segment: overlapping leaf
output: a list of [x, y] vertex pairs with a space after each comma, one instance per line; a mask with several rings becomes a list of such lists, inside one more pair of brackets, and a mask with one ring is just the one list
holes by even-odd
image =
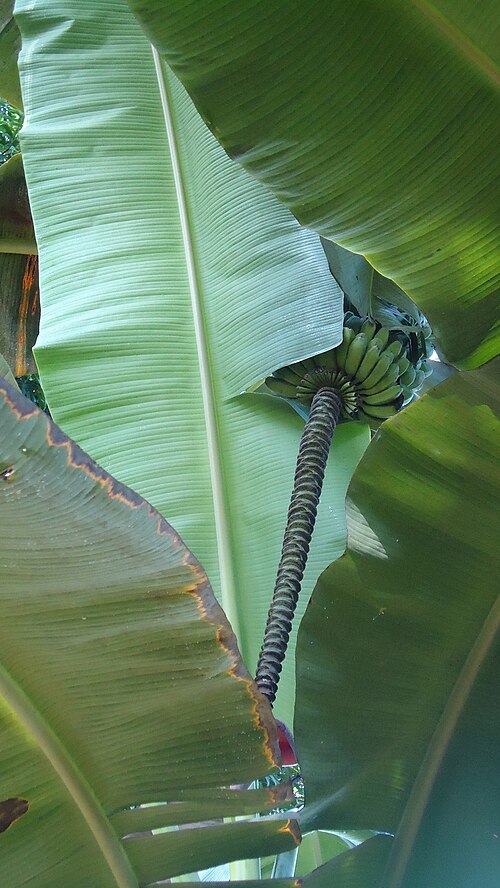
[[178, 0], [163, 4], [150, 0], [129, 0], [144, 27], [188, 89], [203, 116], [225, 149], [279, 197], [301, 222], [352, 251], [364, 254], [375, 268], [401, 286], [429, 319], [446, 360], [464, 366], [477, 366], [498, 353], [498, 208], [500, 204], [496, 156], [500, 137], [498, 45], [491, 36], [497, 9], [494, 0], [472, 9], [467, 0], [440, 0], [436, 3], [376, 0], [306, 3], [277, 0], [205, 0], [203, 6]]
[[218, 817], [272, 808], [277, 802], [276, 791], [221, 790], [266, 774], [276, 761], [277, 738], [269, 707], [244, 669], [231, 629], [210, 588], [206, 575], [173, 529], [145, 501], [110, 477], [5, 380], [0, 379], [0, 561], [3, 577], [0, 598], [1, 783], [0, 818], [8, 828], [1, 835], [0, 884], [14, 888], [31, 882], [41, 888], [63, 885], [130, 888], [211, 863], [285, 849], [296, 842], [292, 823], [276, 820], [209, 825], [152, 836], [150, 828], [205, 819], [207, 801], [215, 796]]
[[[245, 661], [252, 670], [259, 650], [281, 544], [301, 421], [289, 411], [259, 396], [238, 395], [274, 368], [337, 343], [342, 315], [341, 293], [331, 277], [318, 239], [300, 226], [272, 196], [228, 158], [203, 124], [178, 81], [153, 56], [125, 0], [94, 0], [83, 5], [75, 0], [45, 0], [34, 5], [23, 0], [15, 7], [24, 42], [20, 61], [28, 121], [23, 130], [23, 152], [40, 255], [42, 326], [37, 352], [44, 388], [56, 421], [110, 471], [149, 499], [171, 521], [203, 564], [237, 634]], [[305, 593], [306, 599], [316, 575], [344, 546], [344, 492], [353, 467], [367, 443], [368, 430], [352, 425], [339, 435], [328, 479]], [[291, 721], [294, 674], [291, 654], [278, 707], [281, 717]]]
[[496, 821], [498, 815], [500, 718], [497, 688], [500, 660], [498, 579], [499, 399], [498, 366], [490, 363], [476, 372], [456, 374], [383, 426], [355, 473], [348, 495], [348, 552], [321, 576], [299, 631], [296, 737], [306, 788], [306, 822], [330, 828], [368, 828], [397, 833], [390, 865], [380, 884], [384, 888], [437, 888], [441, 885], [494, 887], [500, 866]]

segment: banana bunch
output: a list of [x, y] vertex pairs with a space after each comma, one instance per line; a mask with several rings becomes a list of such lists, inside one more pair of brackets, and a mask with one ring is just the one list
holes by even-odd
[[[390, 330], [369, 318], [361, 318], [348, 311], [344, 318], [343, 339], [340, 345], [336, 348], [301, 362], [282, 368], [266, 379], [266, 386], [277, 394], [287, 398], [294, 398], [306, 404], [310, 403], [318, 390], [326, 387], [335, 389], [342, 401], [341, 420], [362, 420], [374, 425], [393, 415], [412, 398], [415, 391], [423, 382], [426, 372], [422, 366], [415, 367], [405, 353], [405, 345], [398, 340], [390, 341]], [[419, 363], [426, 363], [424, 358]]]

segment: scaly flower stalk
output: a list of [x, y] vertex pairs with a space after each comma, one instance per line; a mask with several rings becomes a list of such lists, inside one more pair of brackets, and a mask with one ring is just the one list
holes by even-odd
[[293, 489], [277, 577], [256, 673], [256, 683], [263, 694], [273, 703], [286, 650], [306, 564], [317, 512], [332, 437], [340, 415], [342, 400], [332, 388], [321, 388], [314, 396], [299, 448]]
[[266, 385], [277, 394], [310, 405], [310, 413], [301, 439], [290, 506], [276, 582], [257, 667], [256, 682], [261, 692], [273, 703], [276, 693], [306, 564], [333, 433], [338, 422], [348, 420], [364, 420], [374, 425], [395, 414], [422, 383], [425, 375], [425, 368], [416, 368], [405, 354], [404, 345], [397, 341], [389, 342], [389, 331], [370, 319], [352, 318], [346, 316], [342, 343], [335, 349], [302, 362], [282, 368], [266, 380]]

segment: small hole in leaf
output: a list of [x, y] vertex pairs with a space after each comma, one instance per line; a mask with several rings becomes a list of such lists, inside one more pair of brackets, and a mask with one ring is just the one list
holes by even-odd
[[20, 798], [11, 798], [1, 801], [0, 802], [0, 833], [8, 829], [11, 825], [28, 811], [29, 805], [27, 800]]

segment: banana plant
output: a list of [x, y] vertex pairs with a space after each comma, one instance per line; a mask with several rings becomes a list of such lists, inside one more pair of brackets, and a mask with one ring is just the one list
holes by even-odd
[[[278, 4], [254, 4], [251, 15], [258, 13], [252, 29], [246, 27], [249, 10], [241, 4], [211, 3], [201, 18], [205, 29], [203, 39], [200, 21], [193, 22], [192, 31], [185, 25], [193, 11], [183, 4], [172, 3], [164, 9], [150, 7], [147, 2], [133, 4], [140, 14], [145, 14], [148, 30], [184, 79], [216, 136], [295, 211], [298, 218], [306, 221], [314, 220], [318, 230], [330, 237], [333, 231], [340, 231], [339, 240], [352, 249], [365, 253], [386, 274], [391, 273], [411, 294], [435, 323], [443, 349], [449, 358], [468, 366], [479, 363], [494, 352], [490, 285], [492, 262], [486, 221], [491, 192], [481, 188], [481, 178], [488, 178], [490, 166], [484, 163], [479, 170], [477, 158], [483, 152], [492, 132], [491, 120], [485, 115], [491, 93], [487, 76], [484, 84], [476, 85], [484, 73], [492, 73], [486, 64], [488, 54], [472, 51], [469, 42], [457, 38], [463, 34], [455, 21], [451, 23], [440, 14], [429, 19], [427, 8], [409, 12], [401, 5], [394, 19], [387, 24], [382, 13], [380, 27], [387, 36], [391, 59], [396, 59], [396, 68], [403, 57], [408, 62], [400, 94], [403, 98], [401, 107], [396, 106], [396, 116], [404, 127], [398, 155], [388, 153], [384, 124], [389, 123], [386, 100], [381, 125], [373, 134], [373, 143], [381, 155], [385, 150], [383, 167], [367, 168], [366, 157], [362, 156], [364, 145], [361, 138], [349, 157], [349, 176], [343, 176], [342, 158], [334, 152], [325, 162], [332, 145], [332, 136], [339, 147], [338, 132], [333, 127], [341, 127], [352, 110], [348, 99], [341, 109], [343, 90], [336, 89], [332, 123], [323, 128], [324, 121], [310, 120], [310, 109], [316, 107], [307, 81], [297, 90], [290, 62], [292, 50], [305, 41], [305, 51], [301, 75], [308, 72], [312, 51], [315, 52], [315, 70], [317, 70], [317, 59], [325, 55], [328, 30], [322, 21], [323, 31], [320, 33], [319, 15], [301, 15], [298, 5], [287, 11], [287, 41], [276, 41], [276, 52], [261, 59], [263, 34], [267, 38], [281, 29], [283, 16]], [[120, 123], [128, 122], [127, 134], [135, 132], [132, 119], [127, 117], [123, 104], [100, 102], [83, 104], [92, 111], [84, 126], [84, 149], [75, 155], [75, 138], [67, 135], [75, 120], [68, 110], [79, 66], [87, 73], [96, 93], [96, 81], [102, 81], [104, 69], [109, 75], [105, 85], [109, 89], [126, 74], [123, 68], [117, 65], [118, 55], [111, 52], [114, 64], [106, 68], [107, 55], [117, 43], [134, 51], [128, 54], [128, 69], [134, 68], [134, 74], [143, 87], [145, 82], [139, 80], [147, 69], [146, 54], [140, 56], [137, 34], [124, 14], [124, 4], [115, 2], [108, 5], [116, 30], [97, 19], [100, 17], [92, 10], [83, 24], [73, 3], [58, 4], [58, 16], [53, 16], [53, 6], [40, 2], [33, 11], [32, 4], [18, 3], [18, 19], [25, 33], [24, 75], [30, 84], [32, 104], [26, 136], [28, 182], [33, 193], [35, 220], [42, 255], [46, 254], [47, 270], [43, 280], [43, 292], [47, 294], [47, 327], [42, 331], [39, 359], [43, 367], [44, 360], [49, 388], [52, 386], [51, 398], [65, 423], [68, 419], [82, 440], [87, 435], [92, 448], [102, 448], [103, 459], [114, 459], [124, 472], [129, 470], [128, 441], [123, 433], [121, 439], [112, 437], [105, 423], [100, 423], [95, 409], [109, 410], [112, 403], [115, 420], [120, 409], [128, 410], [128, 436], [138, 433], [138, 426], [129, 420], [140, 400], [124, 391], [124, 382], [129, 386], [138, 384], [132, 373], [123, 374], [125, 338], [120, 336], [125, 327], [123, 314], [117, 316], [116, 307], [125, 304], [114, 298], [112, 285], [106, 277], [120, 262], [110, 263], [103, 246], [107, 237], [108, 253], [116, 254], [118, 261], [130, 252], [129, 225], [146, 259], [147, 254], [151, 265], [158, 256], [158, 239], [153, 239], [156, 251], [145, 250], [146, 241], [138, 237], [137, 217], [126, 217], [120, 202], [110, 195], [109, 174], [104, 188], [104, 165], [93, 191], [89, 187], [91, 176], [85, 161], [91, 155], [94, 162], [97, 146], [104, 144], [119, 172], [117, 181], [114, 181], [113, 190], [125, 178], [125, 167], [118, 162], [123, 158], [110, 134], [113, 117], [109, 115], [110, 107], [116, 111]], [[224, 458], [218, 469], [211, 464], [210, 480], [215, 494], [216, 509], [214, 511], [220, 539], [232, 540], [235, 547], [244, 534], [221, 534], [221, 511], [217, 509], [217, 491], [221, 488], [221, 478], [237, 477], [242, 484], [244, 471], [230, 471], [235, 465], [232, 451], [221, 446], [224, 429], [226, 440], [243, 427], [243, 414], [233, 413], [236, 420], [231, 426], [227, 405], [245, 402], [236, 400], [243, 387], [252, 386], [277, 367], [295, 368], [302, 359], [325, 351], [335, 343], [335, 335], [327, 342], [330, 333], [325, 325], [325, 303], [310, 298], [307, 313], [307, 286], [303, 299], [290, 298], [295, 308], [303, 309], [291, 316], [286, 314], [285, 301], [280, 303], [282, 317], [287, 316], [285, 343], [280, 342], [281, 353], [275, 348], [271, 360], [271, 339], [277, 330], [270, 321], [269, 300], [258, 304], [267, 306], [266, 323], [258, 327], [248, 322], [244, 298], [234, 300], [237, 311], [232, 316], [226, 305], [224, 316], [221, 308], [217, 311], [211, 306], [217, 305], [216, 286], [213, 290], [209, 284], [221, 286], [230, 267], [233, 254], [222, 251], [218, 262], [203, 256], [201, 232], [216, 230], [209, 227], [216, 222], [208, 212], [200, 212], [200, 203], [191, 196], [196, 192], [190, 190], [200, 181], [206, 188], [209, 176], [196, 175], [197, 168], [193, 158], [203, 144], [203, 137], [196, 137], [195, 116], [182, 115], [184, 98], [175, 79], [164, 67], [159, 57], [155, 56], [172, 163], [178, 214], [196, 330], [195, 344], [201, 356], [199, 378], [207, 380], [207, 366], [215, 410], [206, 409], [207, 388], [204, 389], [204, 401], [207, 429], [217, 430], [216, 442]], [[483, 128], [473, 150], [477, 147], [476, 166], [471, 165], [472, 175], [466, 178], [463, 195], [453, 195], [453, 176], [448, 174], [449, 156], [446, 165], [439, 162], [440, 141], [420, 128], [422, 164], [412, 164], [409, 176], [400, 175], [400, 167], [408, 162], [410, 141], [406, 132], [405, 108], [414, 107], [407, 99], [418, 92], [420, 98], [430, 96], [430, 90], [422, 89], [414, 61], [423, 46], [431, 63], [426, 69], [441, 88], [443, 84], [439, 67], [439, 51], [446, 47], [451, 71], [460, 71], [469, 93], [475, 85], [478, 93], [477, 107], [482, 109]], [[288, 275], [288, 285], [299, 281], [296, 272], [301, 263], [290, 266], [291, 254], [297, 259], [300, 251], [285, 252], [283, 238], [278, 246], [263, 229], [261, 241], [250, 235], [247, 248], [238, 241], [239, 255], [253, 271], [259, 266], [263, 242], [274, 247], [270, 250], [275, 260], [266, 299], [279, 290], [276, 258], [286, 256], [292, 272]], [[267, 329], [269, 336], [259, 357], [267, 350], [268, 361], [242, 367], [237, 358], [238, 347], [225, 362], [218, 347], [224, 343], [226, 350], [231, 339], [220, 332], [228, 327], [233, 335], [239, 322], [237, 345], [242, 348], [245, 338], [254, 336], [254, 346]], [[284, 453], [286, 429], [291, 428], [294, 418], [281, 409], [276, 401], [265, 406], [265, 400], [247, 400], [247, 420], [250, 414], [254, 422], [257, 416], [269, 418], [269, 426], [277, 424], [280, 434], [272, 438], [274, 452]], [[178, 411], [186, 390], [181, 383], [185, 384], [191, 366], [182, 355], [186, 372], [176, 374], [176, 364], [170, 365], [166, 377], [178, 385], [174, 398], [174, 386], [170, 404], [174, 406], [164, 412], [172, 429], [172, 420], [192, 422], [193, 413]], [[58, 126], [51, 162], [55, 181], [42, 182], [37, 172], [36, 153], [43, 149], [46, 158], [48, 146], [50, 151], [49, 129], [40, 111], [44, 107], [54, 111]], [[441, 191], [434, 187], [428, 218], [434, 219], [435, 227], [427, 222], [421, 226], [416, 197], [426, 192], [423, 184], [430, 168], [439, 179]], [[61, 299], [70, 278], [85, 296], [85, 309], [80, 300], [78, 310], [70, 318], [79, 325], [76, 337], [74, 331], [68, 332], [65, 315], [70, 299]], [[70, 262], [59, 257], [70, 251], [72, 226], [78, 225], [80, 243], [84, 233], [84, 255], [76, 274], [68, 274]], [[349, 18], [349, 9], [345, 15], [338, 5], [330, 14], [331, 23], [335, 27], [337, 14], [342, 19], [342, 29], [334, 27], [336, 41], [342, 31], [351, 40], [359, 34], [359, 21]], [[345, 441], [352, 448], [352, 441], [363, 434], [363, 443], [368, 431], [355, 422], [338, 429], [335, 450], [339, 453], [338, 442]], [[86, 281], [89, 273], [103, 272], [99, 283], [103, 285], [110, 313], [101, 313], [98, 298], [87, 298], [92, 293], [92, 281]], [[435, 119], [442, 143], [453, 134], [452, 117], [446, 117], [442, 101], [438, 101]], [[93, 226], [98, 219], [93, 243], [80, 208], [92, 198], [106, 197], [99, 203], [99, 212], [93, 207]], [[81, 374], [87, 369], [92, 377], [86, 393], [72, 391], [73, 380], [68, 378], [67, 368], [77, 368]], [[164, 357], [163, 351], [135, 347], [134, 358], [139, 356], [140, 380], [147, 381], [147, 360], [140, 360], [141, 357]], [[469, 120], [454, 144], [455, 167], [465, 155], [468, 135], [472, 133]], [[354, 56], [348, 75], [352, 77], [352, 86], [364, 77], [370, 87], [371, 71], [363, 71], [359, 59], [362, 56]], [[377, 71], [376, 83], [384, 99], [390, 93], [394, 71]], [[127, 267], [120, 285], [127, 285], [127, 271], [144, 285], [147, 282], [146, 263]], [[332, 59], [331, 41], [325, 70], [344, 77], [346, 66], [338, 61], [338, 55], [334, 50]], [[47, 89], [44, 96], [43, 81], [45, 71], [48, 83], [51, 76], [59, 77], [62, 93], [47, 99]], [[384, 861], [389, 841], [386, 836], [374, 843], [361, 845], [356, 860], [365, 859], [362, 855], [375, 853], [370, 849], [384, 847]], [[230, 206], [251, 204], [252, 198], [247, 196], [248, 181], [241, 179], [237, 189], [239, 201], [233, 200]], [[227, 201], [216, 201], [217, 189], [211, 191], [207, 206], [214, 207], [220, 224]], [[314, 170], [301, 148], [307, 142], [318, 146], [318, 160]], [[148, 180], [131, 176], [135, 192], [143, 190], [150, 196], [152, 190]], [[144, 453], [152, 470], [151, 447], [143, 449], [141, 467], [136, 466], [137, 478], [147, 476], [144, 469]], [[68, 150], [68, 157], [76, 162], [68, 174], [55, 162]], [[132, 343], [156, 342], [154, 324]], [[377, 39], [377, 28], [369, 27], [370, 13], [362, 18], [368, 41]], [[467, 229], [463, 212], [464, 205], [473, 202], [473, 228]], [[316, 242], [309, 240], [305, 250], [309, 257], [314, 256], [313, 265], [317, 285]], [[231, 53], [221, 52], [226, 26], [232, 31]], [[56, 203], [56, 187], [63, 182], [69, 205]], [[334, 864], [328, 866], [324, 873], [310, 877], [323, 879], [321, 883], [331, 885]], [[365, 197], [361, 172], [368, 170], [373, 188]], [[113, 360], [108, 363], [111, 376], [101, 379], [106, 347]], [[137, 110], [138, 102], [130, 99], [134, 82], [129, 69], [127, 85], [129, 91], [129, 107]], [[352, 857], [344, 864], [349, 886], [354, 885]], [[335, 179], [342, 180], [347, 203], [343, 204], [335, 190]], [[436, 248], [434, 253], [428, 252], [437, 229], [439, 238], [444, 237], [446, 244]], [[150, 161], [158, 160], [159, 152], [152, 151], [150, 144], [140, 146]], [[356, 205], [358, 216], [355, 221], [354, 233], [349, 230], [348, 210], [351, 212]], [[294, 94], [295, 113], [289, 114], [290, 102], [282, 102], [289, 90]], [[304, 344], [312, 332], [305, 320], [322, 333], [316, 336], [314, 343]], [[244, 453], [246, 470], [255, 448], [255, 439]], [[156, 220], [146, 212], [142, 214], [148, 229], [154, 230]], [[250, 475], [262, 472], [265, 461], [251, 464]], [[269, 114], [269, 106], [287, 108], [287, 115]], [[432, 287], [433, 280], [445, 280], [444, 292], [437, 292]], [[144, 302], [150, 308], [159, 288], [147, 290], [149, 301]], [[108, 326], [101, 325], [102, 340], [95, 341], [96, 328], [106, 317]], [[437, 213], [438, 204], [446, 205], [446, 225]], [[363, 886], [372, 883], [373, 867], [365, 871]], [[110, 381], [116, 386], [114, 402], [106, 395]], [[394, 44], [399, 31], [404, 35], [404, 46], [400, 49]], [[229, 518], [238, 520], [241, 496]], [[156, 164], [155, 172], [160, 170], [160, 183], [164, 187], [164, 166]], [[217, 565], [227, 565], [227, 557], [220, 557], [224, 549], [218, 551]], [[337, 379], [339, 367], [330, 367], [330, 381]], [[269, 230], [276, 231], [277, 219], [269, 215]], [[337, 488], [340, 491], [337, 513], [342, 513], [342, 483]], [[131, 318], [131, 327], [140, 327], [141, 316]], [[327, 167], [327, 179], [322, 172], [323, 185], [315, 172]], [[116, 239], [110, 239], [111, 222], [116, 223]], [[224, 385], [218, 385], [219, 367], [225, 376]], [[453, 306], [456, 330], [450, 320], [449, 306]], [[293, 142], [280, 141], [283, 136], [293, 132]], [[232, 586], [227, 584], [227, 573], [221, 585], [223, 592]], [[273, 522], [273, 534], [276, 541], [279, 521]], [[33, 84], [40, 83], [39, 95], [32, 93]], [[301, 385], [311, 368], [299, 374]], [[260, 201], [258, 213], [262, 219], [266, 214]], [[161, 435], [156, 433], [151, 440], [158, 446]], [[231, 596], [223, 597], [224, 603], [231, 609]], [[351, 343], [343, 343], [346, 360]], [[143, 65], [134, 67], [135, 52]], [[353, 405], [347, 399], [341, 408], [346, 410]], [[390, 239], [393, 231], [398, 230], [399, 240]], [[361, 347], [358, 343], [351, 356], [352, 361]], [[325, 369], [313, 361], [314, 372]], [[230, 381], [238, 380], [239, 387], [228, 387]], [[136, 286], [125, 291], [136, 297]], [[460, 268], [457, 267], [458, 246], [460, 240]], [[252, 234], [251, 227], [244, 225], [245, 235]], [[276, 466], [273, 465], [273, 496], [275, 483]], [[74, 67], [69, 58], [63, 58], [74, 52]], [[260, 118], [261, 108], [266, 117], [264, 126]], [[78, 394], [88, 402], [87, 412]], [[65, 130], [64, 117], [72, 118]], [[249, 625], [248, 610], [242, 623]], [[239, 42], [236, 35], [242, 30], [244, 37]], [[177, 242], [173, 239], [170, 246], [174, 253]], [[298, 432], [298, 424], [293, 425], [295, 440]], [[254, 103], [255, 95], [264, 100], [257, 104]], [[237, 609], [230, 614], [236, 623]], [[103, 140], [103, 125], [109, 128]], [[483, 39], [480, 26], [476, 37]], [[148, 136], [155, 132], [153, 126], [148, 129]], [[150, 125], [154, 114], [146, 115]], [[140, 109], [151, 112], [153, 105]], [[458, 23], [467, 30], [467, 21]], [[191, 443], [187, 434], [182, 443]], [[238, 28], [235, 28], [234, 16], [238, 17]], [[181, 279], [177, 266], [177, 286]], [[371, 163], [374, 153], [367, 151]], [[167, 215], [158, 214], [163, 223]], [[215, 243], [215, 238], [206, 238], [209, 243]], [[197, 514], [212, 514], [208, 509]], [[402, 195], [406, 187], [409, 199]], [[358, 455], [351, 452], [353, 463]], [[158, 376], [160, 386], [165, 376]], [[178, 470], [179, 462], [170, 464]], [[188, 503], [187, 515], [194, 501]], [[189, 399], [192, 400], [192, 388], [189, 388]], [[154, 182], [158, 191], [158, 174]], [[298, 395], [297, 382], [293, 396]], [[247, 651], [252, 650], [252, 644], [247, 644]], [[153, 478], [148, 479], [152, 491]], [[317, 78], [314, 78], [314, 90], [317, 86]], [[61, 22], [68, 24], [61, 30]], [[264, 199], [260, 191], [258, 201]], [[157, 16], [167, 17], [163, 22]], [[192, 437], [192, 424], [188, 429]], [[269, 489], [269, 476], [265, 477]], [[240, 84], [245, 83], [245, 93]], [[196, 314], [201, 304], [202, 312]], [[140, 94], [147, 95], [147, 88]], [[363, 120], [363, 132], [367, 131]]]

